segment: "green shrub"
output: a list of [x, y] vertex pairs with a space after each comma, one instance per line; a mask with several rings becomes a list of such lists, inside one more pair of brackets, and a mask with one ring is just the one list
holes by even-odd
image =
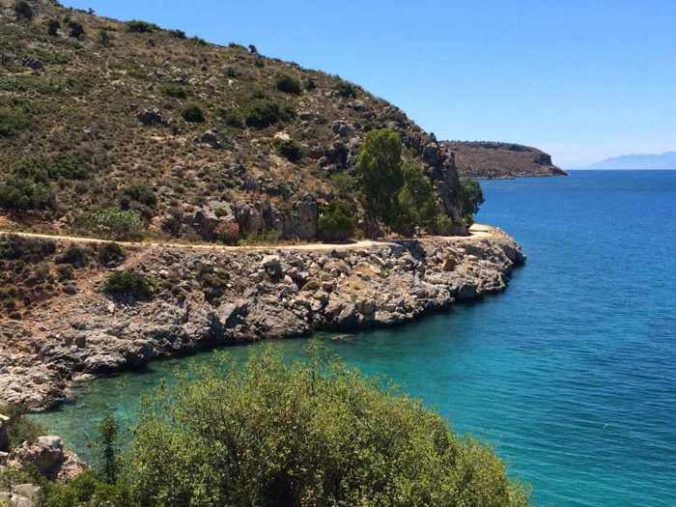
[[35, 181], [33, 178], [14, 175], [10, 175], [4, 181], [0, 182], [0, 207], [7, 210], [18, 211], [44, 210], [54, 206], [55, 202], [55, 198], [49, 186], [42, 182]]
[[234, 367], [224, 376], [205, 371], [191, 383], [181, 386], [176, 394], [158, 393], [154, 402], [147, 401], [135, 433], [126, 476], [134, 504], [173, 507], [189, 505], [318, 505], [402, 506], [447, 505], [470, 506], [526, 506], [529, 499], [520, 486], [509, 479], [502, 461], [488, 449], [472, 440], [457, 437], [442, 417], [392, 389], [381, 390], [377, 381], [367, 379], [339, 363], [326, 361], [317, 354], [308, 362], [287, 363], [269, 350], [254, 355], [243, 369]]
[[133, 20], [126, 23], [126, 27], [128, 32], [135, 33], [150, 33], [160, 29], [158, 25], [144, 21], [140, 20]]
[[444, 213], [439, 213], [435, 218], [434, 224], [432, 230], [435, 234], [443, 236], [447, 236], [457, 234], [458, 230], [458, 225], [454, 223], [452, 219], [448, 215]]
[[92, 175], [92, 170], [90, 166], [80, 158], [76, 156], [66, 155], [62, 155], [52, 158], [36, 158], [24, 159], [15, 164], [13, 171], [16, 175], [27, 178], [31, 178], [37, 181], [46, 183], [51, 181], [62, 180], [84, 180], [88, 178]]
[[122, 193], [119, 199], [119, 205], [122, 210], [136, 210], [143, 214], [146, 218], [151, 218], [158, 204], [158, 200], [154, 191], [146, 185], [140, 184], [127, 187]]
[[303, 150], [301, 146], [297, 141], [290, 139], [284, 140], [278, 143], [277, 150], [280, 155], [284, 157], [288, 160], [295, 163], [301, 160], [304, 155]]
[[318, 221], [318, 232], [321, 239], [327, 241], [343, 242], [349, 239], [353, 236], [355, 229], [354, 213], [352, 212], [347, 204], [339, 201], [333, 201], [327, 205], [321, 210]]
[[126, 240], [141, 239], [144, 233], [145, 223], [140, 213], [135, 210], [121, 210], [114, 208], [108, 208], [95, 212], [90, 219], [90, 226], [93, 231], [102, 237], [118, 240]]
[[336, 86], [336, 90], [339, 96], [345, 98], [356, 98], [357, 94], [357, 88], [352, 84], [346, 81], [340, 80]]
[[263, 129], [282, 121], [288, 121], [294, 117], [295, 113], [290, 106], [267, 99], [260, 99], [255, 101], [249, 106], [245, 122], [247, 126], [258, 129]]
[[187, 37], [185, 32], [181, 30], [177, 29], [171, 29], [173, 30], [168, 30], [169, 35], [170, 35], [175, 38], [180, 39], [186, 39]]
[[144, 275], [131, 270], [115, 272], [110, 275], [106, 281], [103, 289], [105, 293], [111, 296], [118, 297], [128, 296], [137, 299], [149, 299], [152, 295], [152, 287], [150, 282]]
[[183, 118], [188, 122], [193, 123], [201, 123], [205, 121], [205, 117], [203, 112], [199, 106], [195, 104], [188, 104], [184, 109], [182, 113]]
[[284, 73], [279, 73], [276, 77], [276, 88], [280, 91], [286, 93], [293, 94], [297, 95], [301, 93], [302, 87], [300, 81], [294, 77], [288, 74]]
[[88, 255], [85, 249], [76, 245], [72, 245], [67, 248], [59, 255], [57, 256], [55, 260], [57, 264], [67, 264], [78, 267], [83, 267], [87, 265], [88, 261]]
[[118, 244], [114, 243], [107, 243], [99, 249], [98, 257], [99, 263], [105, 266], [110, 267], [116, 266], [124, 262], [126, 255], [126, 250]]
[[222, 115], [223, 122], [228, 126], [234, 128], [241, 129], [245, 127], [244, 121], [242, 119], [236, 112], [228, 111], [224, 111]]
[[8, 138], [13, 137], [30, 126], [30, 119], [26, 113], [18, 109], [12, 109], [4, 107], [0, 107], [0, 138]]
[[34, 238], [29, 238], [13, 235], [0, 236], [0, 259], [13, 260], [19, 260], [29, 263], [36, 263], [44, 260], [52, 255], [56, 252], [56, 243], [50, 240]]
[[187, 94], [185, 88], [179, 85], [169, 84], [171, 85], [165, 85], [162, 89], [162, 93], [167, 96], [172, 98], [183, 99], [187, 99]]

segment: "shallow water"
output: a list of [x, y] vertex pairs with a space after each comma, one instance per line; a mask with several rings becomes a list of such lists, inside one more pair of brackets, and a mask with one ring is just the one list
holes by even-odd
[[[515, 272], [510, 288], [502, 295], [400, 328], [359, 334], [349, 341], [327, 343], [348, 362], [371, 374], [385, 375], [444, 414], [459, 432], [470, 433], [492, 444], [509, 465], [512, 474], [532, 484], [536, 501], [544, 505], [627, 506], [633, 505], [676, 506], [676, 268], [676, 172], [574, 172], [567, 178], [483, 182], [487, 201], [478, 219], [503, 227], [519, 240], [529, 257], [527, 266]], [[75, 402], [37, 418], [87, 456], [86, 441], [106, 407], [111, 407], [127, 422], [132, 421], [140, 396], [153, 392], [162, 378], [171, 386], [190, 363], [219, 368], [219, 353], [210, 352], [187, 358], [154, 363], [147, 372], [126, 374], [89, 383], [80, 389]], [[289, 340], [272, 344], [290, 357], [299, 355], [306, 340]], [[226, 348], [226, 354], [243, 360], [253, 347]]]

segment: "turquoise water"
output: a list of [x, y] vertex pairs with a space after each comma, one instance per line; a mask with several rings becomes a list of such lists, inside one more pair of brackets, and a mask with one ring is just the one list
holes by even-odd
[[[457, 430], [489, 441], [509, 464], [512, 474], [532, 484], [535, 498], [540, 504], [567, 506], [676, 506], [676, 172], [575, 172], [568, 178], [484, 182], [486, 201], [479, 220], [504, 227], [520, 241], [529, 256], [528, 265], [516, 272], [508, 292], [401, 328], [364, 333], [347, 342], [326, 342], [347, 361], [370, 374], [383, 374], [446, 415]], [[190, 362], [218, 367], [217, 353], [203, 353], [192, 358], [154, 363], [147, 372], [94, 381], [79, 391], [75, 402], [39, 418], [86, 455], [86, 439], [106, 406], [112, 406], [121, 417], [130, 422], [140, 395], [154, 391], [162, 377], [171, 384]], [[291, 356], [299, 354], [306, 340], [292, 340], [273, 344]], [[225, 352], [243, 359], [253, 347], [235, 347]]]

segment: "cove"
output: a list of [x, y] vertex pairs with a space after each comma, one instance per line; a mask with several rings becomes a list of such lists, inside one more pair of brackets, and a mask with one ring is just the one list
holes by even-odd
[[[532, 484], [535, 500], [544, 505], [615, 506], [636, 505], [669, 506], [676, 504], [676, 312], [673, 302], [676, 261], [676, 171], [573, 172], [569, 178], [531, 179], [483, 182], [486, 201], [478, 220], [502, 227], [519, 241], [528, 257], [527, 266], [516, 271], [506, 293], [398, 328], [365, 332], [340, 341], [319, 336], [336, 354], [368, 375], [382, 375], [442, 413], [458, 432], [489, 442], [508, 463], [512, 474]], [[78, 387], [74, 401], [53, 412], [33, 416], [57, 434], [61, 434], [79, 454], [88, 457], [87, 440], [109, 407], [127, 424], [132, 424], [141, 396], [152, 393], [164, 380], [169, 388], [194, 365], [220, 368], [222, 354], [242, 361], [259, 344], [201, 353], [187, 358], [155, 362], [145, 371], [96, 380]], [[269, 342], [290, 358], [299, 357], [306, 339]]]

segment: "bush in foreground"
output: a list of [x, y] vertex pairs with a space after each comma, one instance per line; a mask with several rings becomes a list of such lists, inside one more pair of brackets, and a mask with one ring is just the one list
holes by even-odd
[[224, 378], [205, 371], [195, 382], [182, 386], [176, 395], [160, 395], [156, 403], [145, 407], [134, 437], [126, 477], [137, 505], [183, 506], [188, 505], [347, 505], [375, 506], [460, 505], [492, 506], [527, 505], [527, 498], [519, 486], [508, 480], [504, 465], [491, 451], [476, 442], [455, 437], [442, 417], [424, 408], [421, 404], [390, 390], [383, 391], [373, 382], [335, 362], [326, 364], [316, 356], [308, 363], [287, 364], [269, 351], [254, 356], [242, 370], [232, 367]]
[[[384, 390], [375, 382], [335, 361], [327, 361], [315, 352], [309, 361], [288, 364], [269, 350], [255, 354], [243, 368], [231, 364], [224, 378], [211, 371], [196, 372], [191, 383], [184, 382], [174, 394], [162, 388], [152, 402], [146, 399], [127, 452], [117, 453], [117, 423], [108, 416], [100, 427], [98, 470], [86, 473], [67, 484], [39, 483], [44, 487], [43, 506], [64, 507], [91, 505], [115, 507], [252, 506], [450, 506], [503, 507], [528, 505], [528, 496], [520, 485], [508, 479], [504, 464], [488, 449], [472, 440], [457, 438], [442, 417], [390, 388]], [[15, 477], [13, 483], [27, 482], [28, 477]]]

